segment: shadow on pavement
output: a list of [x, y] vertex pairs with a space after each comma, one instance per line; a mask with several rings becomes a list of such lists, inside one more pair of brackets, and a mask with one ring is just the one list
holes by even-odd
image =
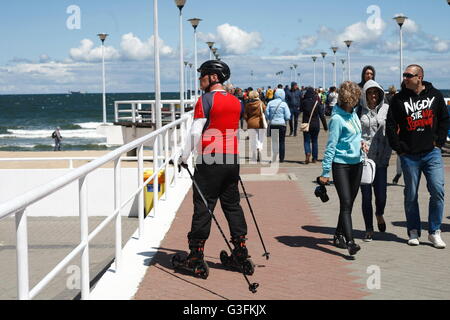
[[[316, 250], [321, 251], [325, 253], [341, 257], [347, 260], [354, 260], [354, 257], [326, 248], [325, 246], [332, 246], [332, 240], [328, 238], [320, 238], [304, 236], [278, 236], [274, 238], [284, 244], [291, 247], [302, 247]], [[344, 251], [342, 252], [347, 252], [347, 249], [338, 249]]]
[[[407, 239], [400, 238], [395, 234], [387, 232], [377, 232], [375, 231], [374, 237], [374, 241], [392, 241], [401, 243], [405, 243]], [[329, 234], [331, 239], [335, 232], [335, 228], [330, 227], [316, 226], [302, 226], [302, 229], [306, 230], [306, 231], [314, 233]], [[365, 231], [357, 230], [353, 230], [353, 234], [356, 239], [363, 239], [365, 235]]]
[[[406, 221], [396, 221], [391, 223], [394, 224], [392, 225], [399, 227], [404, 227], [405, 229], [405, 235], [407, 231], [407, 225]], [[441, 231], [444, 232], [450, 232], [450, 224], [441, 223]], [[427, 231], [428, 229], [428, 222], [421, 222], [421, 229]]]
[[[199, 280], [205, 280], [195, 276], [187, 270], [180, 269], [174, 270], [173, 266], [171, 261], [173, 256], [177, 253], [181, 253], [187, 255], [186, 251], [166, 248], [152, 248], [159, 251], [155, 252], [140, 252], [139, 255], [150, 257], [144, 261], [144, 265], [154, 266], [158, 269], [180, 280], [209, 292], [223, 299], [227, 300], [229, 299], [207, 288], [199, 285], [195, 283], [181, 277], [176, 274], [187, 275]], [[205, 259], [207, 262], [209, 267], [211, 267], [211, 262]], [[211, 257], [205, 256], [205, 258], [209, 258]], [[170, 272], [171, 269], [174, 272]]]

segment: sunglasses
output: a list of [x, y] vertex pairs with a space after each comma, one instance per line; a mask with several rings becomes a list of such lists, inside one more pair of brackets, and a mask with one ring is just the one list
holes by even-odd
[[403, 72], [403, 77], [406, 78], [410, 79], [414, 77], [418, 76], [418, 74], [404, 73]]

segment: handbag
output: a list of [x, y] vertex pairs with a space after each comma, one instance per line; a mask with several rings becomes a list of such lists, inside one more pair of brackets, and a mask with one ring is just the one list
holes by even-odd
[[371, 185], [373, 182], [375, 177], [376, 169], [376, 165], [374, 161], [370, 159], [365, 156], [363, 162], [363, 170], [361, 180], [361, 185]]
[[309, 126], [314, 112], [318, 102], [317, 99], [310, 115], [310, 117], [308, 123], [302, 123], [300, 126], [300, 131], [305, 132], [309, 132]]
[[262, 126], [265, 130], [266, 129], [268, 128], [268, 124], [266, 120], [264, 112], [262, 106], [262, 101], [260, 104], [260, 108], [262, 120]]

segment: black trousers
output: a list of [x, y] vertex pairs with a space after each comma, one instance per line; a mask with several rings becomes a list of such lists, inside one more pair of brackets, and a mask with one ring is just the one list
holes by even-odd
[[289, 128], [290, 130], [289, 135], [297, 135], [298, 121], [299, 116], [300, 112], [296, 111], [295, 110], [290, 108], [291, 116], [291, 117], [289, 121]]
[[334, 163], [332, 165], [333, 179], [340, 202], [340, 209], [338, 223], [336, 230], [336, 234], [343, 234], [347, 242], [353, 240], [353, 232], [351, 215], [355, 198], [356, 198], [360, 185], [363, 167], [361, 162], [354, 165]]
[[[235, 163], [215, 164], [207, 164], [203, 163], [197, 164], [196, 169], [194, 174], [194, 178], [207, 201], [210, 209], [213, 213], [218, 199], [220, 199], [220, 204], [228, 223], [230, 231], [231, 237], [245, 236], [247, 233], [247, 226], [243, 211], [240, 202], [240, 195], [238, 185], [240, 168], [237, 160]], [[194, 213], [192, 219], [191, 231], [188, 234], [188, 240], [197, 239], [204, 240], [208, 239], [210, 232], [212, 219], [197, 189], [193, 185], [193, 195]]]

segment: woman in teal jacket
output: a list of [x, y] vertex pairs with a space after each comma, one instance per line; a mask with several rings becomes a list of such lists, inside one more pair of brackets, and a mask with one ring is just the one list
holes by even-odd
[[357, 84], [346, 80], [340, 87], [339, 92], [338, 104], [334, 107], [329, 127], [329, 133], [328, 140], [322, 164], [323, 171], [319, 181], [324, 184], [328, 183], [331, 169], [333, 172], [333, 179], [340, 202], [340, 210], [338, 222], [333, 242], [337, 246], [341, 248], [347, 248], [350, 255], [353, 255], [361, 249], [354, 241], [351, 215], [354, 201], [357, 195], [361, 181], [362, 171], [362, 148], [367, 152], [367, 146], [362, 142], [361, 135], [361, 123], [354, 109], [358, 103], [361, 92]]

